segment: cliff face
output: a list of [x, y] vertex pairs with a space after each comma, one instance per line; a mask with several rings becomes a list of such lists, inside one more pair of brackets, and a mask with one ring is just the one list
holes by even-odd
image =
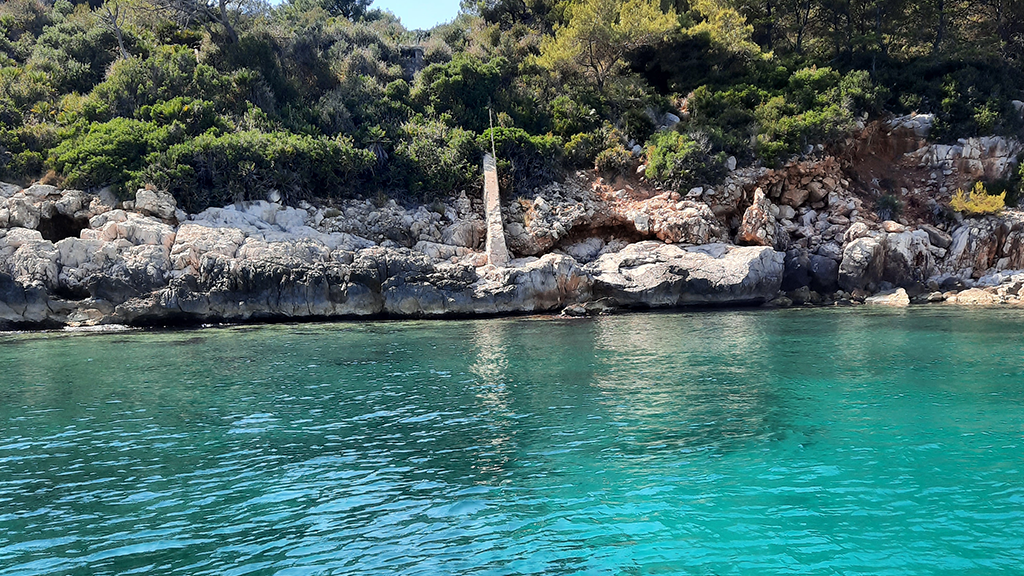
[[[1024, 213], [1013, 211], [980, 219], [939, 219], [943, 200], [957, 187], [983, 176], [998, 177], [1013, 167], [1022, 146], [1013, 140], [978, 139], [951, 146], [930, 145], [925, 139], [928, 117], [910, 117], [865, 128], [862, 139], [848, 144], [845, 157], [819, 155], [773, 170], [750, 168], [732, 171], [721, 186], [680, 192], [660, 190], [639, 177], [606, 180], [584, 172], [540, 190], [535, 198], [504, 201], [501, 214], [511, 261], [495, 267], [483, 251], [487, 231], [482, 200], [461, 195], [448, 201], [406, 209], [393, 202], [350, 201], [337, 207], [289, 207], [262, 201], [184, 214], [169, 195], [140, 189], [134, 201], [120, 203], [110, 196], [44, 186], [0, 186], [0, 328], [121, 323], [132, 324], [378, 316], [419, 317], [569, 311], [580, 315], [612, 308], [771, 303], [775, 305], [863, 301], [872, 293], [884, 293], [871, 302], [1017, 302], [1024, 287]], [[890, 193], [904, 209], [903, 218], [879, 202], [882, 192]], [[864, 133], [876, 146], [864, 148]], [[955, 296], [968, 287], [974, 296]]]

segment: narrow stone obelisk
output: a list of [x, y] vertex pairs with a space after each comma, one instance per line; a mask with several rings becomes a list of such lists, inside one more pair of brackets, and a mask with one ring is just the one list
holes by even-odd
[[498, 179], [496, 165], [493, 157], [489, 154], [485, 154], [483, 163], [484, 173], [484, 195], [486, 226], [487, 232], [485, 248], [489, 263], [502, 268], [508, 264], [510, 257], [506, 246], [502, 220]]

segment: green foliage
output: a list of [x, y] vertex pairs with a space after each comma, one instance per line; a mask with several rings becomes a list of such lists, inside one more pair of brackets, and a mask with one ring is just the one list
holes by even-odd
[[625, 56], [631, 50], [651, 45], [663, 39], [679, 27], [674, 8], [663, 13], [659, 2], [652, 0], [580, 0], [566, 6], [565, 25], [556, 26], [554, 36], [545, 38], [541, 45], [541, 55], [538, 61], [542, 66], [567, 75], [584, 77], [593, 82], [600, 91], [609, 79], [625, 66]]
[[557, 176], [562, 150], [561, 141], [553, 135], [535, 136], [519, 128], [496, 127], [486, 131], [477, 138], [477, 145], [482, 150], [491, 150], [492, 135], [496, 153], [496, 157], [499, 173], [507, 182], [501, 188], [519, 194], [528, 194], [537, 186], [550, 182]]
[[616, 175], [624, 173], [633, 165], [633, 157], [631, 152], [625, 149], [622, 144], [617, 144], [599, 152], [595, 159], [595, 168], [600, 172], [608, 174]]
[[1019, 113], [1013, 107], [1010, 101], [1021, 98], [1021, 91], [1024, 86], [1024, 74], [1020, 68], [998, 58], [976, 58], [950, 59], [926, 57], [905, 62], [895, 62], [878, 73], [877, 84], [889, 87], [888, 98], [881, 98], [886, 107], [901, 113], [915, 112], [936, 114], [938, 119], [932, 135], [941, 141], [954, 142], [960, 138], [994, 134], [1008, 136], [1018, 133], [1024, 126]]
[[218, 73], [210, 66], [197, 63], [193, 50], [180, 46], [164, 46], [154, 50], [147, 58], [135, 57], [113, 63], [106, 81], [96, 86], [94, 93], [109, 109], [112, 115], [132, 117], [141, 106], [152, 105], [179, 97], [200, 97], [204, 94], [214, 94], [223, 100], [231, 99], [237, 95], [234, 90], [245, 84], [245, 79], [236, 78], [234, 87], [228, 79]]
[[674, 131], [666, 131], [654, 135], [648, 143], [646, 153], [647, 167], [645, 175], [648, 179], [672, 186], [683, 191], [700, 184], [715, 183], [725, 176], [724, 159], [721, 154], [714, 158], [708, 152], [706, 144], [702, 145], [691, 136]]
[[857, 113], [877, 110], [884, 91], [876, 87], [866, 74], [856, 71], [844, 76], [830, 68], [800, 68], [789, 75], [782, 87], [772, 90], [741, 84], [727, 90], [715, 91], [705, 86], [695, 91], [689, 101], [693, 126], [707, 133], [714, 151], [723, 151], [741, 158], [749, 158], [752, 153], [767, 164], [772, 165], [802, 151], [807, 145], [830, 142], [848, 131]]
[[606, 146], [607, 142], [607, 138], [603, 130], [595, 130], [590, 132], [574, 134], [565, 145], [564, 150], [565, 157], [570, 166], [579, 168], [584, 167], [590, 167], [594, 166], [596, 157]]
[[552, 100], [551, 104], [552, 128], [554, 133], [566, 138], [573, 135], [593, 130], [599, 123], [599, 117], [595, 109], [580, 102], [567, 95], [561, 95]]
[[93, 124], [78, 136], [62, 141], [51, 153], [50, 163], [57, 172], [64, 175], [67, 187], [86, 188], [108, 185], [123, 187], [142, 166], [149, 153], [162, 148], [180, 132], [171, 128], [158, 126], [154, 123], [122, 118], [116, 118], [105, 123]]
[[[189, 4], [199, 10], [190, 19], [170, 1], [130, 0], [106, 0], [124, 10], [112, 23], [100, 0], [8, 0], [0, 3], [0, 177], [27, 183], [51, 169], [75, 187], [152, 184], [173, 191], [190, 210], [279, 190], [288, 198], [343, 195], [353, 190], [432, 196], [477, 183], [481, 150], [490, 148], [491, 119], [505, 191], [528, 194], [569, 168], [594, 167], [615, 171], [633, 165], [626, 143], [647, 141], [648, 177], [678, 188], [721, 179], [723, 158], [771, 165], [839, 139], [865, 115], [930, 111], [938, 116], [935, 134], [946, 140], [989, 133], [1018, 135], [1024, 123], [1010, 101], [1024, 98], [1024, 3], [885, 0], [766, 2], [759, 0], [466, 0], [458, 20], [429, 31], [409, 32], [389, 13], [370, 9], [368, 0], [291, 0], [274, 4], [241, 2]], [[673, 132], [654, 134], [656, 117], [668, 109], [684, 119]]]
[[492, 102], [502, 80], [502, 68], [508, 64], [504, 59], [498, 58], [486, 63], [476, 58], [466, 55], [461, 55], [446, 64], [437, 64], [429, 66], [419, 76], [415, 92], [412, 96], [414, 100], [435, 114], [450, 114], [457, 124], [477, 132], [485, 130], [489, 127], [488, 107]]
[[147, 182], [169, 191], [189, 210], [197, 210], [212, 205], [221, 205], [236, 201], [264, 199], [270, 190], [278, 190], [286, 200], [295, 201], [311, 193], [326, 197], [340, 197], [366, 180], [368, 172], [376, 159], [371, 152], [356, 148], [349, 139], [315, 137], [285, 133], [264, 133], [253, 130], [219, 135], [207, 133], [148, 156], [146, 167], [136, 176], [136, 184]]
[[160, 102], [156, 104], [143, 106], [138, 111], [139, 118], [161, 126], [174, 124], [183, 128], [188, 134], [197, 135], [205, 132], [215, 127], [223, 130], [228, 129], [222, 118], [217, 115], [214, 104], [212, 102], [184, 97], [179, 97]]
[[477, 165], [480, 158], [480, 153], [474, 133], [458, 128], [452, 128], [440, 121], [417, 118], [401, 126], [402, 138], [395, 149], [393, 167], [389, 175], [393, 178], [393, 183], [402, 185], [407, 189], [414, 192], [447, 193], [472, 184], [479, 175]]
[[875, 203], [875, 212], [878, 217], [883, 220], [898, 220], [902, 214], [904, 207], [903, 202], [896, 196], [892, 194], [887, 194], [880, 197]]
[[[91, 13], [62, 16], [55, 22], [44, 28], [35, 43], [29, 62], [29, 67], [46, 73], [56, 93], [87, 92], [103, 79], [104, 73], [115, 59], [117, 52], [117, 42], [113, 33], [101, 26]], [[127, 37], [128, 45], [134, 45], [133, 38]]]

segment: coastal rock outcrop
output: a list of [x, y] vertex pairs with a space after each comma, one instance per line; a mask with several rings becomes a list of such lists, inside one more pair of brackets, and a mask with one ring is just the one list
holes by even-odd
[[684, 247], [648, 241], [629, 245], [620, 251], [602, 256], [588, 266], [593, 276], [593, 295], [598, 298], [609, 298], [622, 306], [635, 307], [664, 307], [669, 306], [767, 302], [776, 296], [781, 285], [784, 269], [784, 254], [767, 247], [740, 247], [723, 244]]

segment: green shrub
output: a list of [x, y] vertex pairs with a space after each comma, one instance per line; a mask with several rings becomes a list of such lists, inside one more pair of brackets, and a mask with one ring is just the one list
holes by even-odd
[[270, 190], [278, 190], [287, 202], [306, 197], [340, 197], [364, 183], [376, 159], [370, 151], [355, 148], [350, 139], [315, 137], [285, 133], [266, 133], [246, 131], [217, 135], [211, 132], [173, 146], [148, 158], [146, 167], [137, 176], [135, 184], [151, 183], [172, 193], [186, 210], [197, 211], [212, 205], [222, 205], [237, 201], [264, 199]]
[[594, 166], [595, 160], [598, 154], [603, 150], [606, 145], [607, 139], [603, 130], [595, 130], [590, 132], [574, 134], [565, 145], [565, 158], [569, 165], [577, 168]]
[[418, 104], [437, 114], [450, 113], [456, 124], [479, 133], [489, 127], [488, 105], [493, 102], [501, 82], [502, 70], [508, 63], [504, 58], [497, 58], [486, 63], [470, 55], [459, 55], [449, 63], [432, 65], [423, 70], [419, 76], [412, 97]]
[[612, 175], [618, 175], [626, 172], [633, 164], [633, 155], [622, 144], [619, 144], [603, 150], [595, 157], [595, 168], [600, 172]]
[[153, 122], [158, 125], [178, 124], [185, 128], [189, 134], [198, 135], [212, 128], [217, 127], [223, 130], [227, 129], [225, 122], [216, 113], [212, 102], [180, 96], [171, 100], [159, 102], [153, 105], [142, 106], [137, 113], [140, 119]]
[[594, 168], [597, 156], [606, 150], [624, 146], [626, 139], [625, 135], [610, 123], [606, 121], [602, 127], [589, 132], [573, 135], [564, 147], [564, 157], [569, 166], [577, 168], [583, 167]]
[[108, 122], [92, 125], [76, 137], [61, 142], [51, 153], [50, 164], [57, 173], [65, 177], [65, 185], [75, 188], [89, 188], [107, 185], [124, 186], [143, 165], [145, 159], [150, 153], [164, 148], [172, 139], [172, 130], [167, 127], [160, 127], [153, 123], [124, 118], [116, 118]]
[[[91, 13], [63, 17], [46, 28], [38, 37], [30, 59], [30, 66], [46, 72], [57, 93], [79, 92], [86, 93], [99, 83], [118, 52], [118, 46], [114, 34], [99, 24]], [[129, 33], [124, 36], [127, 48], [134, 48], [134, 37]]]
[[550, 182], [557, 177], [559, 164], [561, 159], [561, 143], [557, 137], [551, 135], [535, 136], [519, 128], [509, 128], [497, 127], [486, 131], [477, 138], [477, 145], [481, 150], [490, 151], [492, 134], [496, 153], [496, 157], [499, 174], [505, 181], [503, 189], [519, 194], [530, 194], [534, 187]]
[[21, 127], [13, 129], [0, 125], [0, 180], [15, 181], [23, 182], [31, 179], [42, 172], [45, 159], [45, 152], [53, 143], [54, 132], [52, 126], [44, 126]]
[[178, 97], [202, 98], [204, 94], [216, 95], [226, 104], [238, 104], [255, 95], [253, 85], [258, 84], [258, 79], [254, 73], [252, 78], [229, 78], [220, 74], [208, 65], [198, 64], [192, 50], [182, 46], [161, 46], [145, 58], [135, 57], [117, 61], [111, 67], [107, 79], [95, 88], [94, 94], [110, 108], [111, 113], [120, 116], [133, 116], [141, 106], [155, 105], [162, 101], [170, 101]]
[[447, 193], [472, 184], [478, 176], [477, 164], [481, 155], [474, 134], [460, 128], [451, 128], [441, 121], [418, 118], [403, 125], [401, 129], [402, 139], [395, 147], [391, 171], [392, 183], [401, 185], [413, 192], [436, 192]]
[[717, 183], [725, 174], [723, 158], [713, 157], [697, 142], [689, 136], [675, 131], [666, 131], [655, 134], [648, 143], [646, 153], [647, 167], [645, 176], [649, 179], [674, 186], [681, 190], [688, 189], [699, 184]]
[[595, 109], [579, 102], [568, 96], [564, 95], [554, 98], [551, 102], [551, 119], [553, 132], [567, 139], [574, 135], [591, 131], [597, 127], [599, 118]]
[[898, 220], [902, 214], [904, 207], [903, 202], [896, 196], [892, 194], [887, 194], [880, 197], [875, 204], [875, 212], [878, 217], [883, 220]]

